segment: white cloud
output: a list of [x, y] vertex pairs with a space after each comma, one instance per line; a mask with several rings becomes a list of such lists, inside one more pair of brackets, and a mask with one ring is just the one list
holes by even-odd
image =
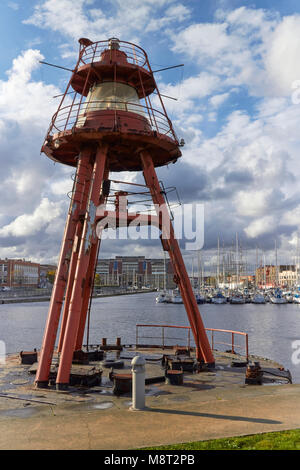
[[104, 8], [94, 7], [94, 2], [87, 0], [48, 0], [40, 2], [35, 6], [33, 15], [24, 21], [25, 24], [29, 24], [46, 29], [50, 29], [74, 40], [84, 37], [88, 37], [93, 40], [98, 41], [100, 33], [103, 40], [113, 36], [119, 37], [124, 40], [132, 40], [135, 35], [147, 31], [156, 31], [175, 22], [181, 22], [189, 16], [190, 12], [186, 6], [173, 0], [157, 0], [153, 1], [147, 0], [128, 0], [125, 2], [122, 0], [108, 0]]
[[270, 189], [265, 190], [265, 189], [260, 190], [256, 189], [256, 190], [241, 191], [236, 194], [235, 201], [237, 213], [243, 216], [257, 217], [261, 215], [265, 215], [266, 212], [270, 210], [272, 204], [272, 200], [273, 191]]
[[49, 117], [54, 113], [55, 105], [52, 97], [61, 92], [55, 85], [47, 85], [41, 82], [36, 82], [31, 79], [33, 72], [40, 66], [39, 61], [45, 58], [38, 50], [28, 49], [20, 54], [17, 58], [13, 60], [12, 68], [7, 73], [8, 77], [8, 81], [0, 81], [0, 107], [1, 119], [8, 121], [12, 121], [15, 123], [27, 123], [34, 127], [45, 127], [49, 121]]
[[223, 94], [218, 94], [210, 98], [210, 102], [214, 108], [218, 108], [221, 105], [228, 99], [229, 95], [229, 93], [221, 93]]
[[[66, 196], [72, 189], [72, 181], [70, 177], [66, 177], [68, 178], [60, 179], [58, 180], [53, 182], [51, 185], [51, 190], [54, 195]], [[74, 171], [75, 173], [75, 168]]]
[[[204, 71], [196, 75], [185, 79], [179, 84], [172, 84], [158, 83], [159, 87], [162, 94], [176, 98], [179, 101], [168, 102], [168, 110], [171, 115], [176, 115], [176, 120], [180, 119], [184, 123], [191, 119], [194, 114], [199, 115], [199, 111], [201, 111], [201, 107], [200, 100], [207, 98], [222, 86], [220, 78]], [[157, 98], [154, 101], [155, 104], [159, 103]], [[203, 102], [202, 109], [204, 110], [205, 106]]]
[[185, 6], [181, 4], [176, 4], [166, 10], [164, 15], [161, 17], [151, 19], [146, 27], [145, 32], [149, 32], [156, 31], [160, 29], [170, 25], [170, 24], [175, 22], [180, 23], [184, 21], [190, 17], [191, 13], [189, 9]]
[[4, 237], [13, 236], [15, 237], [32, 236], [41, 230], [47, 228], [49, 224], [53, 223], [57, 217], [61, 216], [61, 204], [52, 202], [47, 199], [48, 198], [43, 198], [38, 206], [32, 214], [24, 214], [16, 218], [14, 221], [0, 229], [0, 237]]
[[260, 9], [242, 7], [232, 11], [225, 11], [219, 10], [214, 23], [197, 23], [189, 26], [176, 34], [171, 34], [174, 51], [184, 54], [217, 76], [224, 77], [228, 86], [246, 86], [251, 94], [255, 96], [287, 96], [291, 94], [291, 86], [294, 81], [300, 78], [300, 67], [298, 59], [298, 52], [300, 44], [300, 15], [293, 15], [282, 18], [276, 13]]
[[[173, 165], [170, 174], [170, 184], [177, 178], [179, 183], [184, 179], [184, 191], [192, 197], [206, 200], [208, 232], [212, 241], [217, 231], [224, 231], [230, 239], [232, 232], [244, 230], [248, 238], [263, 237], [272, 232], [293, 230], [299, 219], [298, 187], [294, 184], [300, 177], [298, 162], [300, 107], [291, 102], [291, 82], [300, 78], [297, 52], [299, 45], [299, 17], [295, 15], [283, 18], [276, 13], [258, 8], [243, 7], [228, 11], [219, 10], [212, 23], [199, 23], [187, 3], [174, 0], [107, 0], [104, 7], [90, 0], [48, 0], [37, 2], [32, 15], [24, 23], [55, 32], [62, 42], [56, 51], [69, 60], [78, 54], [73, 42], [84, 35], [94, 40], [105, 39], [114, 35], [126, 40], [143, 39], [150, 42], [155, 37], [155, 47], [164, 43], [169, 49], [171, 37], [172, 52], [183, 57], [186, 64], [184, 80], [180, 83], [159, 83], [161, 93], [179, 98], [177, 102], [167, 101], [168, 114], [173, 119], [178, 136], [187, 142], [183, 150], [182, 165]], [[5, 237], [21, 238], [25, 232], [28, 236], [22, 247], [13, 244], [10, 253], [21, 254], [33, 253], [39, 226], [45, 238], [37, 243], [41, 248], [39, 257], [49, 259], [58, 254], [60, 239], [56, 232], [62, 230], [64, 215], [68, 201], [65, 195], [71, 183], [62, 166], [53, 167], [45, 157], [37, 156], [46, 130], [57, 103], [51, 97], [62, 92], [58, 88], [33, 79], [43, 55], [38, 51], [31, 49], [22, 53], [15, 60], [6, 80], [0, 81], [0, 132], [3, 154], [10, 152], [10, 162], [3, 158], [3, 179], [1, 191], [0, 208], [11, 216], [0, 232], [3, 241]], [[144, 254], [146, 249], [138, 245], [133, 249]], [[222, 104], [230, 100], [230, 110]], [[50, 221], [40, 211], [49, 212]], [[9, 197], [9, 190], [13, 185], [14, 193]], [[23, 219], [25, 205], [27, 215]]]
[[250, 223], [245, 229], [245, 233], [251, 238], [256, 238], [264, 234], [272, 233], [272, 232], [276, 231], [277, 225], [276, 219], [274, 216], [270, 215], [262, 218], [261, 219], [257, 219]]
[[[1, 244], [0, 256], [12, 257], [33, 258], [45, 261], [52, 259], [57, 255], [59, 239], [48, 234], [50, 230], [61, 231], [61, 212], [67, 208], [65, 199], [58, 200], [57, 194], [53, 193], [51, 189], [51, 182], [61, 178], [64, 171], [62, 166], [55, 166], [50, 160], [39, 152], [52, 115], [56, 109], [57, 104], [51, 97], [62, 92], [59, 88], [34, 79], [35, 72], [40, 66], [39, 61], [43, 59], [43, 55], [38, 50], [28, 49], [13, 60], [12, 67], [7, 73], [7, 79], [0, 80], [0, 128], [1, 150], [0, 156], [1, 170], [0, 206], [1, 226], [0, 230]], [[55, 225], [50, 228], [50, 221]]]
[[299, 60], [300, 38], [300, 15], [295, 15], [293, 16], [285, 17], [277, 26], [272, 33], [270, 37], [270, 46], [266, 52], [264, 59], [267, 77], [274, 88], [275, 93], [279, 95], [286, 95], [291, 93], [291, 87], [293, 82], [300, 79], [300, 64]]
[[16, 11], [19, 10], [19, 4], [17, 2], [9, 1], [7, 5], [8, 5], [8, 7]]

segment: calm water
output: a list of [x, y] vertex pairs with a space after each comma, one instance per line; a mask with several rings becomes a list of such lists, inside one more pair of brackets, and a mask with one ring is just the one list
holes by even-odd
[[[276, 360], [292, 373], [294, 383], [300, 383], [300, 365], [292, 364], [293, 341], [300, 340], [300, 305], [294, 304], [276, 305], [272, 304], [258, 305], [251, 304], [239, 305], [226, 304], [222, 305], [205, 304], [199, 306], [201, 314], [205, 327], [227, 329], [247, 332], [249, 336], [249, 353]], [[104, 336], [110, 342], [115, 342], [116, 337], [121, 337], [123, 344], [136, 343], [136, 324], [164, 324], [188, 326], [187, 316], [183, 305], [163, 304], [155, 304], [155, 293], [140, 294], [93, 299], [90, 328], [90, 343], [99, 344]], [[48, 310], [48, 301], [39, 303], [9, 304], [0, 305], [0, 340], [5, 341], [7, 353], [31, 349], [40, 347]], [[188, 334], [182, 331], [167, 330], [166, 335], [166, 343], [173, 344], [184, 344]], [[162, 333], [160, 328], [140, 332], [144, 336], [158, 336]], [[232, 339], [219, 336], [217, 341], [224, 341], [229, 343]], [[156, 343], [154, 339], [146, 338], [143, 342]], [[228, 349], [230, 346], [216, 346], [217, 349]], [[244, 344], [242, 337], [237, 343]]]

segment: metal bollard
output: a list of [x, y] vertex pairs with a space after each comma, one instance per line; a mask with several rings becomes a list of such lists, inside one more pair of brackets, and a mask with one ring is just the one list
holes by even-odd
[[135, 356], [131, 362], [132, 370], [132, 405], [129, 409], [133, 411], [137, 411], [145, 409], [145, 368], [146, 360], [141, 356]]

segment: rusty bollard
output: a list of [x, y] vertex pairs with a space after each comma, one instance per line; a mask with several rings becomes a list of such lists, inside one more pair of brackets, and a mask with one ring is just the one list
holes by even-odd
[[259, 362], [254, 362], [253, 364], [249, 364], [247, 367], [246, 371], [245, 382], [247, 384], [257, 385], [261, 385], [262, 383], [263, 372], [260, 366]]

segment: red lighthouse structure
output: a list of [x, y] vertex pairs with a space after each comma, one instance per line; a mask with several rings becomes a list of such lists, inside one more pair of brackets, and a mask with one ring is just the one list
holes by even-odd
[[[64, 389], [68, 386], [74, 350], [81, 350], [89, 302], [92, 294], [93, 279], [101, 238], [101, 222], [109, 217], [114, 218], [116, 227], [126, 226], [137, 217], [128, 211], [125, 192], [116, 192], [115, 211], [109, 211], [104, 208], [110, 193], [110, 172], [142, 171], [145, 179], [145, 188], [150, 193], [156, 209], [156, 217], [138, 216], [144, 225], [155, 224], [160, 228], [163, 249], [168, 252], [175, 274], [174, 278], [180, 290], [196, 344], [196, 357], [199, 362], [214, 365], [214, 359], [174, 231], [163, 191], [156, 174], [155, 168], [176, 161], [181, 155], [179, 143], [167, 114], [145, 51], [136, 45], [114, 38], [104, 41], [94, 42], [82, 37], [80, 44], [79, 57], [57, 111], [53, 117], [42, 148], [43, 152], [53, 160], [76, 168], [73, 190], [45, 330], [36, 377], [36, 387], [48, 386], [50, 368], [57, 337], [58, 326], [61, 319], [60, 337], [58, 342], [59, 364], [56, 382], [57, 389]], [[161, 109], [154, 109], [150, 97], [153, 93]]]

